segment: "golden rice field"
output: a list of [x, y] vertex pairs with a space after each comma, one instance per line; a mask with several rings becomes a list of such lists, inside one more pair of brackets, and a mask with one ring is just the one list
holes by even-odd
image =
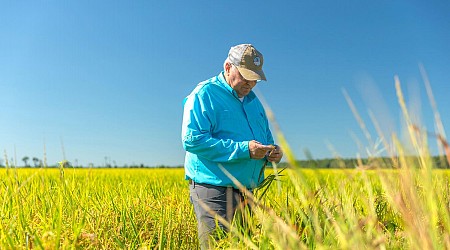
[[[277, 140], [284, 152], [284, 157], [290, 167], [286, 171], [269, 170], [263, 186], [252, 194], [247, 192], [251, 214], [242, 225], [235, 222], [228, 226], [230, 232], [215, 240], [213, 248], [221, 249], [450, 249], [450, 170], [436, 170], [428, 147], [429, 139], [433, 138], [441, 144], [443, 155], [441, 160], [450, 163], [450, 150], [439, 114], [434, 107], [437, 132], [431, 133], [412, 120], [405, 102], [398, 77], [395, 77], [396, 89], [405, 124], [407, 140], [399, 140], [396, 134], [386, 135], [377, 130], [378, 136], [371, 136], [351, 99], [344, 93], [348, 103], [367, 139], [369, 156], [366, 161], [360, 160], [354, 169], [337, 169], [325, 170], [305, 169], [296, 164], [295, 157], [273, 118], [273, 113], [267, 108], [268, 115], [274, 124]], [[0, 249], [198, 249], [195, 217], [189, 199], [188, 184], [184, 179], [184, 169], [80, 169], [64, 168], [62, 163], [59, 169], [28, 169], [0, 168]], [[380, 147], [372, 138], [378, 138], [389, 157], [377, 157]], [[428, 79], [424, 75], [425, 83], [429, 87]]]
[[37, 248], [52, 249], [60, 247], [67, 248], [77, 248], [104, 249], [157, 247], [177, 249], [193, 249], [196, 245], [194, 217], [188, 199], [187, 185], [183, 180], [183, 172], [180, 168], [175, 170], [161, 169], [64, 169], [64, 173], [57, 169], [10, 169], [8, 174], [2, 169], [0, 192], [2, 196], [0, 238], [0, 248]]
[[[268, 192], [262, 197], [262, 190], [257, 191], [253, 206], [253, 214], [245, 231], [232, 225], [231, 232], [216, 244], [217, 249], [307, 249], [364, 248], [369, 249], [436, 248], [450, 248], [450, 199], [449, 170], [337, 170], [291, 169], [284, 172], [279, 181], [272, 182]], [[91, 249], [194, 249], [198, 247], [195, 216], [189, 202], [188, 185], [184, 178], [183, 169], [1, 169], [0, 249], [51, 249], [60, 248]]]

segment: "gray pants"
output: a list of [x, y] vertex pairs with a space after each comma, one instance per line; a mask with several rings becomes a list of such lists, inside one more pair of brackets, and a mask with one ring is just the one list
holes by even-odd
[[216, 229], [216, 221], [218, 227], [224, 231], [228, 230], [220, 221], [216, 219], [218, 215], [230, 223], [234, 216], [237, 209], [244, 206], [244, 196], [239, 190], [231, 187], [223, 187], [206, 184], [195, 183], [190, 180], [190, 200], [194, 207], [195, 212], [198, 224], [198, 235], [201, 249], [208, 249], [210, 246], [210, 239]]

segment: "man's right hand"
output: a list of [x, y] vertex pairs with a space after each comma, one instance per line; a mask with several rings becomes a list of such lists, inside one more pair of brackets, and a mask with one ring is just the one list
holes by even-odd
[[275, 149], [275, 146], [271, 145], [264, 145], [257, 141], [253, 140], [249, 142], [249, 146], [250, 156], [252, 159], [260, 159], [264, 158], [267, 153], [268, 152]]

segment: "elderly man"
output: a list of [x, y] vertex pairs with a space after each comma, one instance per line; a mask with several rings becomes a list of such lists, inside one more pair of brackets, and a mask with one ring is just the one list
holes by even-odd
[[[266, 80], [262, 67], [264, 62], [263, 55], [250, 44], [241, 44], [231, 48], [227, 58], [224, 63], [224, 70], [218, 75], [200, 83], [196, 87], [184, 100], [184, 111], [182, 129], [182, 138], [183, 146], [186, 151], [185, 164], [185, 178], [190, 182], [190, 198], [193, 205], [198, 223], [198, 235], [202, 249], [207, 248], [210, 236], [216, 225], [216, 216], [220, 216], [230, 222], [244, 197], [233, 181], [222, 171], [221, 166], [225, 169], [250, 191], [254, 188], [265, 178], [261, 174], [266, 161], [279, 162], [283, 155], [281, 150], [274, 142], [263, 106], [252, 90], [260, 80]], [[219, 220], [217, 224], [224, 229], [223, 225]]]

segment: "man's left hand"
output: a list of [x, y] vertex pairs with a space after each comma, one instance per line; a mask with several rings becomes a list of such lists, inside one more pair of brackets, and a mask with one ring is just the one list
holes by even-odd
[[279, 163], [280, 162], [282, 157], [283, 157], [283, 153], [280, 147], [278, 146], [276, 146], [276, 148], [270, 152], [269, 153], [267, 156], [267, 160], [271, 162]]

